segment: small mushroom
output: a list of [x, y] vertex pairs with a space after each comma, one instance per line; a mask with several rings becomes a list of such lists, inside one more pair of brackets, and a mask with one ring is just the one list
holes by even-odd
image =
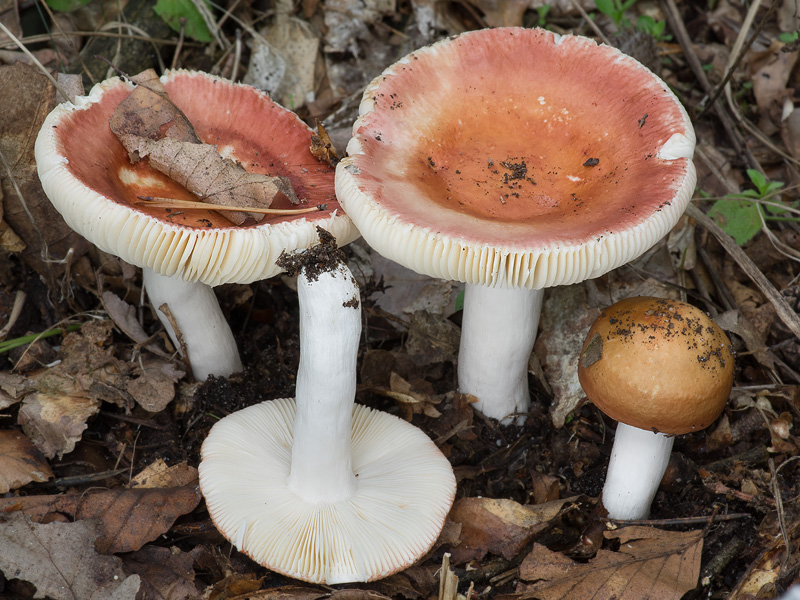
[[646, 518], [656, 491], [667, 466], [675, 435], [702, 430], [713, 423], [725, 406], [733, 384], [734, 360], [729, 339], [718, 325], [696, 307], [679, 301], [648, 297], [636, 297], [623, 300], [605, 309], [591, 327], [586, 337], [578, 367], [579, 380], [588, 398], [606, 414], [618, 422], [602, 498], [610, 518], [627, 520]]
[[[96, 85], [88, 95], [56, 107], [46, 119], [36, 140], [35, 151], [38, 171], [45, 193], [68, 224], [98, 247], [144, 269], [144, 285], [161, 320], [177, 347], [185, 344], [194, 375], [200, 381], [211, 375], [226, 376], [242, 368], [235, 342], [211, 287], [225, 283], [247, 283], [279, 274], [276, 260], [282, 251], [306, 248], [317, 241], [315, 225], [323, 225], [344, 245], [359, 236], [335, 199], [332, 167], [315, 159], [309, 150], [312, 132], [297, 116], [271, 101], [267, 94], [249, 86], [239, 85], [204, 73], [179, 70], [167, 72], [161, 79], [173, 103], [184, 112], [203, 141], [216, 145], [221, 154], [240, 162], [249, 172], [288, 177], [305, 206], [325, 205], [325, 210], [301, 215], [269, 215], [258, 224], [237, 226], [210, 209], [169, 209], [141, 206], [140, 197], [198, 200], [193, 194], [169, 178], [149, 167], [145, 161], [131, 165], [126, 151], [109, 127], [109, 119], [119, 103], [131, 93], [133, 85], [116, 77]], [[277, 199], [272, 208], [297, 208], [286, 199]], [[173, 322], [182, 333], [180, 341], [173, 328]], [[172, 318], [160, 309], [166, 303]]]
[[297, 376], [296, 399], [266, 401], [227, 416], [215, 424], [201, 448], [200, 485], [214, 525], [243, 553], [272, 570], [306, 581], [331, 584], [380, 579], [411, 565], [434, 545], [453, 500], [456, 484], [450, 463], [422, 431], [395, 416], [355, 404], [356, 362], [361, 329], [360, 293], [356, 282], [336, 251], [314, 247], [302, 255], [297, 284], [300, 308], [300, 363]]
[[458, 374], [459, 389], [477, 397], [476, 409], [507, 424], [529, 409], [528, 363], [536, 335], [544, 288], [595, 278], [638, 257], [662, 238], [677, 221], [692, 196], [696, 178], [691, 159], [696, 137], [686, 112], [665, 83], [632, 58], [584, 37], [557, 34], [542, 29], [500, 28], [469, 32], [415, 51], [387, 69], [365, 89], [347, 156], [336, 168], [337, 197], [366, 240], [379, 253], [424, 275], [466, 282]]

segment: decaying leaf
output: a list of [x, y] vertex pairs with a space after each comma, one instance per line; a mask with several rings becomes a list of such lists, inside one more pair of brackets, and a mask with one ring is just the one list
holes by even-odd
[[175, 395], [175, 383], [184, 373], [175, 369], [173, 363], [165, 360], [153, 357], [142, 358], [139, 375], [129, 380], [126, 385], [126, 389], [141, 407], [150, 412], [160, 412], [172, 401]]
[[141, 579], [145, 598], [156, 598], [188, 600], [199, 600], [202, 596], [194, 584], [195, 576], [191, 556], [175, 547], [167, 548], [148, 545], [139, 550], [124, 557], [124, 569], [126, 573], [138, 575]]
[[96, 533], [92, 522], [61, 523], [55, 522], [43, 525], [31, 521], [23, 514], [19, 512], [0, 516], [0, 570], [8, 576], [28, 581], [36, 587], [34, 598], [48, 598], [54, 600], [134, 600], [141, 584], [138, 575], [126, 576], [117, 557], [99, 555], [94, 548]]
[[549, 384], [554, 394], [554, 400], [550, 410], [553, 423], [556, 427], [562, 427], [566, 418], [578, 405], [585, 395], [578, 380], [577, 373], [578, 357], [586, 334], [593, 321], [599, 316], [600, 310], [595, 308], [588, 308], [585, 288], [581, 285], [555, 287], [548, 295], [544, 303], [541, 320], [541, 333], [535, 344], [535, 353], [541, 362]]
[[130, 487], [135, 488], [162, 488], [179, 487], [195, 483], [198, 478], [198, 472], [196, 468], [188, 465], [185, 461], [172, 466], [168, 466], [163, 459], [159, 458], [148, 466], [131, 480]]
[[181, 487], [163, 488], [145, 488], [127, 489], [123, 488], [64, 495], [32, 496], [0, 499], [0, 517], [5, 513], [20, 511], [33, 521], [39, 522], [52, 513], [61, 513], [77, 520], [98, 518], [95, 546], [98, 552], [105, 554], [134, 551], [157, 538], [171, 527], [176, 518], [193, 510], [200, 502], [200, 492], [195, 484]]
[[6, 408], [20, 401], [25, 394], [34, 388], [32, 380], [26, 377], [17, 374], [7, 373], [0, 373], [0, 409]]
[[35, 447], [29, 438], [17, 430], [0, 430], [0, 495], [34, 481], [43, 482], [54, 476], [50, 467], [42, 455]]
[[322, 162], [326, 162], [334, 168], [340, 160], [335, 147], [325, 128], [321, 122], [317, 120], [316, 124], [317, 130], [317, 134], [312, 134], [311, 139], [311, 145], [310, 150], [313, 156]]
[[703, 542], [702, 533], [697, 531], [673, 532], [644, 527], [628, 527], [605, 534], [606, 539], [619, 540], [619, 551], [600, 550], [594, 558], [585, 563], [578, 563], [560, 553], [554, 552], [537, 543], [520, 565], [520, 578], [528, 583], [521, 583], [518, 588], [519, 600], [533, 599], [542, 600], [583, 600], [588, 597], [597, 600], [679, 600], [685, 592], [697, 586]]
[[67, 265], [51, 260], [64, 258], [71, 248], [73, 260], [85, 253], [90, 245], [85, 239], [72, 231], [44, 194], [37, 174], [34, 153], [36, 134], [47, 115], [57, 103], [55, 88], [36, 67], [18, 62], [9, 66], [0, 66], [0, 132], [0, 151], [11, 170], [0, 168], [0, 194], [3, 204], [0, 214], [0, 245], [9, 250], [22, 252], [23, 259], [39, 273], [48, 276], [60, 274]]
[[[188, 119], [170, 100], [155, 71], [149, 69], [132, 78], [137, 87], [119, 105], [112, 116], [110, 126], [128, 152], [132, 162], [147, 158], [151, 167], [173, 179], [208, 203], [246, 208], [268, 208], [276, 196], [283, 195], [293, 203], [299, 203], [287, 178], [248, 173], [238, 162], [221, 156], [215, 146], [202, 143]], [[261, 213], [227, 212], [220, 213], [236, 225], [244, 224], [248, 216], [258, 222], [265, 217]]]
[[412, 384], [393, 371], [390, 374], [389, 388], [381, 387], [376, 387], [368, 388], [374, 392], [392, 398], [397, 402], [404, 414], [404, 418], [410, 421], [412, 414], [424, 414], [430, 417], [438, 418], [441, 414], [434, 406], [442, 401], [442, 396], [436, 396], [429, 394], [422, 393], [413, 389]]
[[48, 458], [60, 457], [72, 451], [87, 427], [87, 419], [99, 411], [100, 401], [83, 397], [59, 394], [35, 393], [25, 397], [18, 415], [18, 423], [40, 451]]
[[488, 551], [510, 560], [539, 533], [547, 527], [550, 520], [556, 517], [571, 499], [558, 500], [539, 505], [522, 505], [512, 500], [506, 499], [476, 498], [463, 498], [456, 501], [449, 516], [450, 519], [462, 525], [460, 544], [452, 550], [454, 564], [484, 557]]

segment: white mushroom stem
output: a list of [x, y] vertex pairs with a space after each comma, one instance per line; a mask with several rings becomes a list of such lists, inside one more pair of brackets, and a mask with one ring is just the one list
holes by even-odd
[[[487, 416], [501, 420], [503, 424], [510, 424], [514, 418], [509, 415], [528, 413], [530, 405], [530, 395], [528, 387], [528, 364], [535, 340], [542, 305], [543, 291], [507, 287], [503, 285], [492, 287], [468, 284], [465, 289], [464, 306], [458, 365], [458, 383], [461, 392], [470, 394], [478, 398], [475, 407]], [[525, 416], [520, 416], [515, 420], [519, 424], [524, 422]]]
[[178, 329], [187, 353], [194, 377], [200, 381], [204, 381], [210, 376], [228, 376], [243, 369], [238, 350], [231, 330], [220, 308], [212, 287], [202, 283], [190, 283], [179, 277], [169, 277], [163, 276], [148, 268], [143, 268], [143, 276], [145, 289], [160, 319], [176, 348], [181, 349], [181, 344], [169, 318], [160, 308], [165, 303]]
[[301, 270], [297, 283], [300, 312], [300, 359], [296, 387], [296, 411], [290, 475], [288, 481], [289, 489], [304, 501], [311, 503], [333, 503], [350, 498], [356, 492], [357, 480], [351, 465], [352, 415], [356, 389], [356, 359], [361, 330], [361, 316], [358, 286], [347, 267], [341, 263], [333, 270], [309, 276], [306, 268]]
[[666, 469], [675, 437], [637, 428], [622, 423], [618, 423], [602, 497], [603, 504], [611, 519], [632, 520], [647, 518], [652, 501]]

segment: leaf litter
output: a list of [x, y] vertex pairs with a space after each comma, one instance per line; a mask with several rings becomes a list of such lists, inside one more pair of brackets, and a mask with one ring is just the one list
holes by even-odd
[[[46, 275], [44, 284], [20, 263], [0, 255], [0, 273], [9, 291], [25, 290], [28, 299], [10, 337], [47, 329], [75, 313], [87, 322], [79, 333], [42, 340], [10, 361], [1, 354], [0, 387], [4, 448], [0, 477], [10, 487], [0, 505], [0, 537], [30, 549], [0, 553], [0, 567], [9, 591], [23, 597], [57, 597], [69, 588], [78, 597], [132, 597], [135, 593], [190, 598], [436, 598], [443, 555], [449, 553], [453, 597], [518, 599], [588, 597], [645, 598], [777, 596], [798, 578], [800, 528], [796, 421], [800, 414], [800, 345], [775, 302], [701, 221], [691, 217], [662, 245], [634, 264], [577, 287], [560, 303], [556, 291], [545, 304], [541, 337], [531, 364], [532, 413], [523, 428], [503, 428], [473, 412], [469, 397], [455, 393], [454, 364], [460, 314], [453, 308], [459, 287], [424, 278], [412, 282], [363, 248], [352, 248], [365, 294], [365, 341], [358, 401], [399, 414], [426, 431], [452, 463], [459, 483], [458, 501], [429, 557], [386, 580], [339, 589], [302, 585], [268, 571], [233, 551], [213, 529], [193, 483], [199, 448], [209, 427], [221, 416], [258, 401], [292, 395], [297, 358], [297, 297], [279, 280], [253, 284], [238, 302], [230, 290], [220, 290], [227, 315], [236, 326], [248, 369], [243, 374], [201, 385], [182, 379], [182, 365], [172, 360], [148, 307], [140, 302], [137, 273], [94, 250], [90, 254], [53, 218], [35, 208], [34, 222], [52, 224], [53, 243], [74, 248], [73, 262], [37, 264], [28, 257], [47, 256], [36, 236], [23, 236], [30, 267], [68, 273], [59, 282]], [[739, 351], [736, 388], [729, 408], [713, 430], [679, 438], [648, 526], [613, 527], [598, 519], [597, 504], [614, 428], [574, 389], [573, 340], [594, 311], [625, 295], [685, 296], [724, 323]], [[280, 93], [285, 102], [302, 93], [297, 112], [308, 122], [325, 121], [315, 148], [321, 159], [336, 161], [329, 133], [344, 149], [363, 85], [398, 57], [428, 41], [493, 22], [547, 26], [556, 31], [594, 35], [572, 2], [553, 2], [544, 15], [529, 3], [481, 2], [462, 6], [418, 0], [409, 3], [306, 0], [280, 9], [291, 11], [292, 29], [271, 29], [269, 53], [297, 52], [269, 64], [301, 64], [302, 78], [284, 80]], [[788, 166], [800, 147], [800, 129], [793, 90], [800, 84], [793, 54], [774, 40], [797, 28], [782, 4], [777, 18], [763, 9], [754, 16], [767, 22], [734, 70], [732, 103], [719, 110], [739, 113], [741, 128], [731, 135], [717, 114], [696, 119], [698, 187], [713, 197], [695, 203], [706, 212], [718, 196], [752, 191], [748, 169], [763, 173], [765, 187], [780, 181], [779, 200], [791, 208], [796, 201], [797, 174]], [[722, 80], [738, 38], [747, 38], [744, 6], [719, 1], [712, 12], [693, 3], [667, 1], [648, 15], [657, 20], [672, 17], [668, 7], [676, 6], [679, 21], [709, 23], [708, 29], [693, 27], [689, 44], [673, 22], [666, 29], [674, 39], [658, 42], [663, 77], [695, 115]], [[796, 223], [765, 211], [768, 221], [748, 223], [750, 240], [741, 249], [795, 311], [800, 294], [792, 251], [798, 249]], [[28, 188], [33, 161], [22, 152], [10, 176], [2, 170], [4, 249], [20, 253], [25, 224], [10, 224], [20, 182], [29, 206], [49, 205]], [[42, 87], [15, 67], [0, 72], [11, 84], [0, 88], [3, 103], [33, 116]], [[240, 71], [234, 43], [203, 55], [190, 44], [175, 48], [175, 65], [205, 67], [212, 53], [222, 77]], [[128, 151], [150, 158], [154, 141], [181, 119], [168, 108]], [[104, 571], [110, 578], [88, 581], [63, 551], [80, 542], [84, 572]], [[36, 125], [0, 121], [24, 149]], [[248, 23], [242, 59], [266, 52]], [[750, 200], [735, 205], [728, 222], [758, 215]], [[617, 33], [614, 22], [600, 15], [594, 24], [607, 34]], [[167, 101], [139, 85], [144, 104]], [[250, 7], [246, 1], [230, 12], [247, 23]], [[701, 55], [702, 74], [691, 71], [691, 54]], [[230, 20], [213, 35], [234, 37]], [[211, 188], [202, 180], [194, 194], [207, 194]], [[52, 578], [52, 562], [63, 572], [62, 580]], [[186, 161], [194, 169], [212, 155]], [[319, 23], [329, 24], [325, 35], [314, 34]], [[124, 37], [124, 50], [140, 42]], [[111, 320], [93, 320], [103, 310]]]

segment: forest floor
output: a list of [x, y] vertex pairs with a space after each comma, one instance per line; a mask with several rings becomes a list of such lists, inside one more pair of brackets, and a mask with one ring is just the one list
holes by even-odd
[[[514, 599], [774, 598], [800, 580], [800, 438], [793, 422], [800, 419], [800, 210], [800, 114], [793, 103], [799, 83], [800, 8], [796, 2], [682, 1], [597, 2], [521, 0], [303, 0], [299, 2], [236, 0], [198, 12], [199, 4], [159, 1], [159, 10], [181, 33], [154, 15], [150, 0], [37, 3], [31, 0], [0, 0], [0, 21], [47, 67], [63, 73], [82, 73], [86, 89], [110, 75], [102, 55], [127, 74], [170, 66], [207, 71], [264, 88], [312, 126], [322, 122], [342, 155], [364, 87], [386, 67], [416, 48], [456, 33], [492, 26], [540, 26], [616, 44], [659, 74], [684, 104], [696, 130], [697, 189], [689, 211], [665, 239], [635, 261], [592, 281], [548, 290], [528, 376], [533, 404], [524, 425], [503, 426], [473, 410], [468, 397], [455, 393], [462, 285], [421, 276], [379, 256], [361, 239], [346, 248], [348, 263], [361, 287], [364, 322], [356, 402], [401, 416], [427, 433], [453, 465], [459, 489], [440, 538], [420, 562], [385, 579], [366, 584], [316, 585], [285, 578], [238, 553], [214, 528], [196, 483], [201, 444], [218, 419], [260, 401], [293, 396], [299, 355], [297, 292], [288, 276], [215, 288], [242, 355], [244, 372], [199, 383], [188, 374], [143, 295], [140, 270], [85, 243], [56, 221], [36, 177], [32, 141], [56, 98], [52, 87], [4, 32], [0, 31], [0, 200], [0, 598], [420, 599], [456, 597], [439, 589], [446, 554], [461, 597]], [[726, 330], [737, 353], [734, 387], [723, 415], [705, 431], [679, 436], [648, 520], [626, 525], [605, 520], [598, 505], [616, 425], [583, 397], [575, 376], [580, 348], [588, 327], [606, 305], [636, 294], [684, 299], [706, 311]]]

